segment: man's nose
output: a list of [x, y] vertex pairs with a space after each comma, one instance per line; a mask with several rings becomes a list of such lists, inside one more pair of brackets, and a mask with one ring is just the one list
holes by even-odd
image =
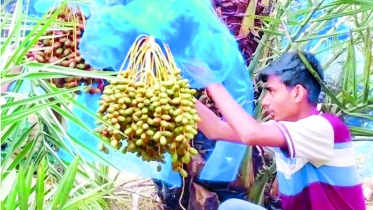
[[267, 93], [266, 92], [261, 102], [262, 106], [267, 107], [269, 106], [270, 102], [269, 98]]

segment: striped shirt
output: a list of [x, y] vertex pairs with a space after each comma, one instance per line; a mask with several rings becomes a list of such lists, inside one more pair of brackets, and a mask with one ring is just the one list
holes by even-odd
[[277, 170], [277, 175], [281, 200], [284, 210], [365, 210], [365, 200], [363, 194], [361, 182], [355, 163], [354, 151], [350, 133], [346, 125], [337, 117], [333, 115], [315, 111], [312, 115], [296, 122], [272, 121], [266, 123], [272, 123], [278, 126], [282, 132], [287, 142], [287, 148], [260, 147], [261, 150], [270, 153], [275, 157]]

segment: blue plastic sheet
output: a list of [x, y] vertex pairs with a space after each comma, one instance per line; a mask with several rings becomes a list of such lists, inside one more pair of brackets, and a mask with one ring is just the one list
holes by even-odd
[[[22, 7], [22, 12], [27, 12], [27, 15], [30, 17], [36, 17], [43, 16], [40, 14], [36, 11], [35, 10], [32, 5], [36, 4], [35, 3], [35, 0], [31, 0], [27, 2], [23, 2]], [[5, 1], [7, 0], [1, 0], [1, 4], [2, 6], [5, 5], [5, 11], [11, 14], [13, 14], [15, 11], [17, 3], [17, 0]], [[6, 6], [5, 4], [6, 2]]]
[[[82, 3], [84, 2], [78, 3], [68, 2], [69, 7], [70, 5], [76, 12], [77, 6], [79, 6], [83, 14], [87, 17], [89, 17], [93, 11], [99, 10], [100, 8], [108, 6], [120, 5], [124, 5], [131, 0], [95, 0], [91, 3]], [[33, 10], [38, 14], [42, 14], [38, 16], [40, 16], [49, 11], [50, 11], [50, 9], [55, 7], [59, 5], [59, 4], [64, 1], [58, 0], [30, 0], [32, 6], [33, 4]]]
[[[208, 65], [220, 82], [222, 82], [237, 102], [241, 104], [250, 115], [253, 109], [253, 94], [251, 80], [235, 39], [226, 26], [220, 20], [215, 13], [210, 2], [197, 0], [186, 1], [180, 0], [135, 0], [125, 5], [118, 5], [101, 9], [89, 18], [79, 47], [82, 55], [88, 63], [97, 68], [111, 68], [118, 72], [129, 49], [137, 37], [141, 34], [153, 35], [158, 41], [168, 44], [177, 63], [193, 63], [192, 59], [197, 58]], [[219, 141], [200, 175], [200, 179], [216, 181], [233, 181], [236, 176], [247, 146]], [[169, 183], [174, 182], [169, 175], [177, 175], [169, 169], [163, 169], [161, 173], [163, 177], [151, 177], [163, 180]], [[150, 176], [149, 172], [157, 170], [148, 166], [145, 173], [141, 173], [142, 176]], [[195, 88], [201, 88], [192, 81], [191, 86]], [[123, 162], [127, 163], [133, 161], [126, 158]], [[133, 169], [127, 172], [134, 173]], [[106, 158], [112, 162], [112, 158]], [[166, 162], [169, 163], [169, 157]]]
[[[18, 93], [25, 95], [25, 96], [30, 94], [31, 92], [31, 81], [29, 79], [25, 79], [22, 83], [17, 92]], [[36, 87], [35, 89], [35, 93], [39, 95], [41, 95], [45, 94], [45, 93], [44, 89], [40, 87]], [[13, 82], [9, 87], [9, 92], [13, 92], [15, 88], [16, 82]]]
[[[44, 13], [49, 12], [52, 8], [56, 8], [62, 1], [54, 0], [35, 0], [34, 8], [36, 12], [43, 15]], [[78, 8], [75, 6], [79, 6], [82, 12], [85, 16], [88, 16], [90, 13], [91, 9], [89, 5], [80, 4], [74, 3], [68, 3], [68, 5], [72, 7], [74, 10]]]
[[[59, 5], [64, 1], [62, 0], [28, 0], [23, 2], [22, 7], [23, 5], [22, 11], [27, 12], [28, 17], [41, 17], [47, 12]], [[68, 2], [68, 5], [76, 9], [76, 6], [79, 6], [85, 16], [90, 16], [91, 12], [103, 7], [109, 6], [120, 5], [125, 5], [132, 0], [95, 0], [92, 2], [85, 2], [87, 3], [82, 2], [76, 3], [78, 2]], [[8, 12], [13, 13], [16, 5], [17, 0], [12, 0], [7, 3], [5, 10]], [[5, 0], [1, 0], [1, 5], [5, 4]]]

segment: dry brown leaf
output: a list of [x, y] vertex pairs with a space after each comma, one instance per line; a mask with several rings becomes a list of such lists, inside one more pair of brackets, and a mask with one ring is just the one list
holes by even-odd
[[217, 194], [212, 192], [207, 191], [206, 189], [199, 185], [195, 183], [192, 183], [190, 187], [190, 194], [191, 196], [189, 202], [188, 209], [208, 210], [213, 209], [217, 209], [220, 203]]

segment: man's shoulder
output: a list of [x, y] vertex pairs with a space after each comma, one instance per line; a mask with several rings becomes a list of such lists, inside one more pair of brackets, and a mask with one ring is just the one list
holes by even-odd
[[333, 127], [333, 128], [338, 129], [348, 129], [348, 128], [341, 118], [335, 115], [335, 114], [321, 112], [318, 114], [314, 114], [309, 116], [309, 117], [303, 119], [307, 119], [308, 121], [313, 122], [325, 121], [325, 120], [330, 123]]
[[[351, 142], [351, 135], [349, 129], [340, 117], [330, 113], [327, 113], [319, 112], [297, 121], [294, 123], [297, 124], [303, 131], [305, 127], [307, 131], [312, 131], [312, 133], [329, 133], [331, 134], [330, 138], [334, 138], [334, 142], [337, 143]], [[285, 124], [289, 123], [290, 122], [285, 122]]]
[[341, 118], [337, 116], [334, 114], [321, 112], [319, 115], [319, 116], [323, 117], [329, 121], [332, 125], [336, 125], [344, 127], [347, 127]]
[[327, 113], [323, 113], [319, 116], [325, 117], [324, 118], [329, 121], [333, 128], [334, 134], [335, 143], [340, 143], [347, 142], [351, 141], [351, 135], [349, 130], [347, 126], [340, 117], [337, 116], [333, 114]]
[[326, 113], [320, 112], [319, 114], [315, 114], [301, 120], [301, 121], [305, 121], [302, 123], [307, 123], [308, 125], [313, 127], [317, 127], [321, 130], [325, 130], [326, 128], [327, 127], [333, 130], [334, 136], [334, 141], [335, 143], [339, 143], [350, 142], [352, 138], [351, 139], [351, 134], [348, 127], [347, 126], [340, 117], [330, 113]]

